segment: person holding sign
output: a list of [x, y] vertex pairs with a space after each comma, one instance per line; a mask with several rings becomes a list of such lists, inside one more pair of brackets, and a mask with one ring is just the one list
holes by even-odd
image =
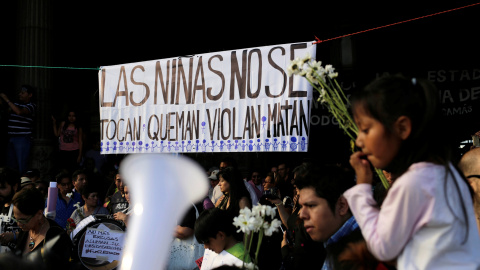
[[10, 235], [9, 241], [17, 243], [14, 252], [20, 256], [39, 251], [43, 248], [48, 241], [60, 235], [60, 237], [51, 248], [52, 254], [55, 254], [56, 265], [64, 269], [68, 269], [68, 264], [72, 249], [72, 244], [70, 239], [63, 228], [58, 225], [55, 221], [48, 219], [43, 215], [44, 205], [44, 198], [41, 192], [37, 189], [23, 189], [15, 194], [12, 201], [14, 218], [21, 230], [14, 235]]

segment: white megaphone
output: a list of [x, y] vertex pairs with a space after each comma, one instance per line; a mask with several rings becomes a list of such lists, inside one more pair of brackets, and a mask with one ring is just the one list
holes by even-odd
[[192, 160], [184, 156], [176, 156], [169, 154], [133, 154], [125, 158], [120, 165], [120, 173], [127, 184], [131, 195], [131, 202], [133, 206], [133, 213], [129, 220], [129, 226], [127, 230], [125, 245], [121, 261], [121, 270], [142, 269], [164, 269], [168, 262], [171, 242], [173, 238], [173, 232], [178, 220], [181, 220], [193, 202], [198, 202], [206, 196], [208, 189], [208, 183], [206, 174], [202, 167]]

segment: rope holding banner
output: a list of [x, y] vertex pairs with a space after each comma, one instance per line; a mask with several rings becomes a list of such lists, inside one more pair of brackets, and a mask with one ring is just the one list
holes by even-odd
[[386, 25], [368, 29], [349, 34], [339, 36], [332, 38], [327, 39], [325, 40], [321, 40], [315, 36], [316, 41], [312, 43], [314, 44], [318, 44], [327, 41], [329, 41], [358, 34], [368, 32], [373, 30], [377, 30], [383, 28], [408, 22], [416, 20], [422, 19], [436, 15], [438, 15], [449, 12], [458, 10], [469, 7], [475, 6], [480, 4], [480, 2], [479, 2], [477, 3], [476, 3], [448, 10], [435, 13], [423, 16], [410, 19]]

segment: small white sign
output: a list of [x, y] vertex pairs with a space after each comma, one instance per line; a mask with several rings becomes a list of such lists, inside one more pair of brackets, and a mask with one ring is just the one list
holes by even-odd
[[124, 242], [124, 232], [122, 231], [109, 230], [106, 226], [99, 226], [99, 228], [87, 228], [85, 236], [83, 248], [82, 253], [82, 257], [90, 258], [94, 258], [100, 260], [105, 260], [111, 262], [115, 260], [119, 260], [121, 256], [123, 248]]

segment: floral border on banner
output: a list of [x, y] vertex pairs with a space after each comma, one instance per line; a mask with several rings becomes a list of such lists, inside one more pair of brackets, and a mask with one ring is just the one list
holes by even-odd
[[110, 142], [101, 142], [100, 152], [105, 153], [132, 153], [174, 153], [203, 152], [290, 152], [307, 152], [308, 141], [306, 137], [291, 137], [289, 142], [285, 140], [281, 141], [277, 138], [261, 140], [262, 139], [248, 140], [207, 141], [206, 139], [193, 141], [156, 141], [144, 142], [140, 141], [136, 142], [120, 142], [116, 141]]

